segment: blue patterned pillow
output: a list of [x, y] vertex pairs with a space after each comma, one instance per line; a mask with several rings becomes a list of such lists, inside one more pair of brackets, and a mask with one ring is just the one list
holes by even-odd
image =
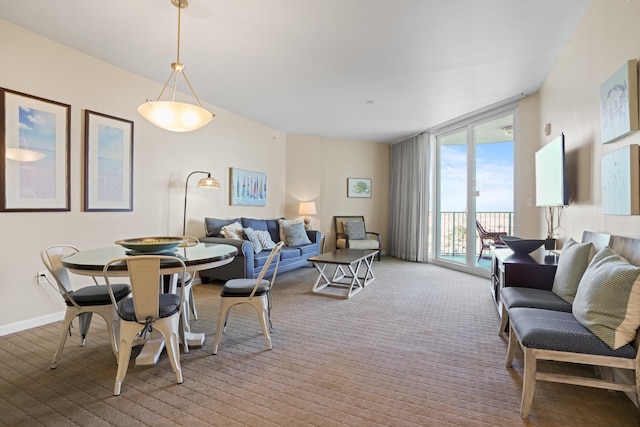
[[260, 230], [255, 230], [255, 232], [259, 241], [261, 245], [262, 249], [271, 249], [275, 248], [276, 244], [272, 239], [270, 234], [268, 231]]
[[252, 228], [248, 227], [243, 229], [244, 233], [248, 239], [252, 244], [254, 251], [254, 253], [258, 253], [262, 251], [263, 248], [259, 239], [256, 232]]

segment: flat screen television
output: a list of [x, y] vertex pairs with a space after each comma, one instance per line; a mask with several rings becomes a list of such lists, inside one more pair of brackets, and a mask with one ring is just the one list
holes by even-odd
[[535, 157], [536, 204], [536, 206], [567, 206], [569, 203], [570, 194], [566, 171], [565, 156], [564, 134], [561, 134], [536, 152]]

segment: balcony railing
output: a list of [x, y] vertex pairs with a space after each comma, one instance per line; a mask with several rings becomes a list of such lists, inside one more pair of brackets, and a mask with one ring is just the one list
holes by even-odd
[[[467, 219], [467, 212], [441, 212], [440, 221], [440, 255], [457, 255], [466, 253]], [[483, 226], [488, 231], [504, 231], [511, 236], [513, 233], [513, 212], [478, 212], [475, 217]], [[481, 246], [481, 242], [474, 227], [473, 231], [476, 237], [476, 254], [480, 253]]]

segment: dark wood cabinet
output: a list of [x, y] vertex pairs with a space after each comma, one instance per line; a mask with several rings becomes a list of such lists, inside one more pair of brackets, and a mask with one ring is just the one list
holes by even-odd
[[514, 254], [509, 248], [493, 248], [492, 253], [491, 284], [491, 291], [499, 313], [501, 312], [500, 301], [500, 292], [503, 287], [514, 286], [551, 290], [557, 266], [558, 256], [542, 248], [535, 251], [528, 255], [522, 255]]

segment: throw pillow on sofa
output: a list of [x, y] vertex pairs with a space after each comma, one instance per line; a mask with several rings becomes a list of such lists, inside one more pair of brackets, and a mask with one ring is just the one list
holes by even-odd
[[243, 231], [246, 236], [251, 243], [253, 247], [254, 251], [254, 253], [258, 253], [262, 251], [263, 248], [261, 243], [257, 235], [256, 231], [249, 227], [250, 228], [244, 228]]
[[282, 225], [286, 239], [286, 244], [289, 246], [298, 246], [312, 243], [308, 237], [303, 223], [298, 221], [293, 222]]
[[553, 283], [552, 291], [568, 303], [572, 303], [575, 297], [579, 283], [593, 256], [593, 246], [591, 242], [583, 243], [578, 243], [574, 240], [570, 238], [565, 244], [562, 249]]
[[221, 228], [221, 234], [226, 238], [240, 240], [244, 240], [244, 236], [243, 229], [242, 225], [238, 222], [233, 223], [225, 226]]
[[609, 247], [605, 247], [594, 256], [581, 279], [573, 302], [572, 313], [577, 320], [613, 349], [617, 349], [634, 340], [640, 324], [640, 267], [634, 266], [612, 251]]
[[268, 231], [260, 230], [255, 230], [255, 232], [261, 245], [262, 249], [266, 249], [270, 250], [274, 248], [275, 248], [276, 244], [272, 239], [270, 234]]
[[302, 222], [297, 220], [288, 220], [281, 218], [278, 221], [279, 227], [280, 241], [284, 242], [285, 245], [290, 246], [287, 240], [287, 237], [285, 233], [285, 227], [289, 226], [296, 223], [301, 223], [302, 225]]

